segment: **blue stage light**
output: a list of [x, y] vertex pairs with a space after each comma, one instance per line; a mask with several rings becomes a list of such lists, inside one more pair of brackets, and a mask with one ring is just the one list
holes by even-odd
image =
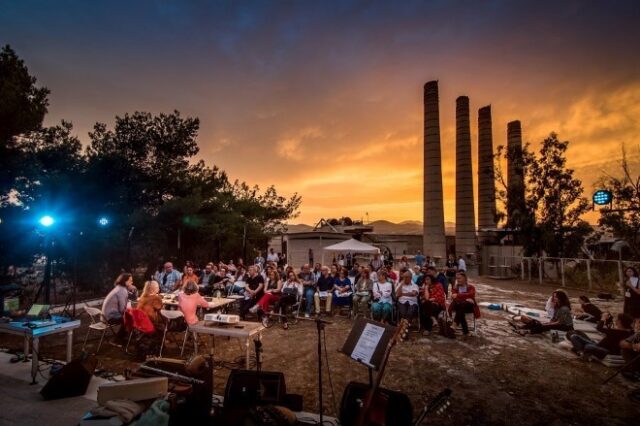
[[612, 195], [611, 191], [605, 190], [597, 190], [593, 195], [593, 200], [594, 204], [599, 205], [606, 205], [611, 203], [613, 198], [613, 193]]
[[101, 217], [98, 219], [98, 223], [99, 225], [104, 227], [109, 225], [110, 222], [108, 218], [106, 217]]
[[54, 218], [48, 215], [44, 215], [46, 216], [41, 217], [39, 221], [39, 223], [43, 226], [48, 228], [48, 227], [52, 226], [55, 222]]

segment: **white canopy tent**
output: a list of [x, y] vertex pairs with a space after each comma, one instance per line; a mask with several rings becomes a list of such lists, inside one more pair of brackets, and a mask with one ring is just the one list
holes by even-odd
[[[370, 253], [380, 253], [380, 249], [372, 245], [361, 242], [352, 238], [348, 240], [335, 244], [328, 246], [322, 250], [330, 252]], [[322, 262], [324, 265], [324, 253], [323, 251], [323, 257]]]

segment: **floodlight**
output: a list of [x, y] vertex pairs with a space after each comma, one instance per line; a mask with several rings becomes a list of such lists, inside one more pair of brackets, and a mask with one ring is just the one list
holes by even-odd
[[52, 226], [55, 222], [54, 218], [48, 215], [44, 215], [46, 216], [41, 217], [39, 221], [39, 223], [43, 226], [48, 228], [48, 227]]
[[597, 205], [604, 205], [611, 204], [613, 197], [613, 195], [611, 191], [607, 190], [597, 190], [593, 195], [593, 203]]
[[103, 216], [98, 219], [98, 224], [103, 227], [106, 227], [110, 222], [108, 218]]

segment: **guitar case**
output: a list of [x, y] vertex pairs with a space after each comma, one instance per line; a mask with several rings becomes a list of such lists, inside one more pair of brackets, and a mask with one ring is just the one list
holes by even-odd
[[[407, 395], [402, 393], [379, 387], [378, 391], [388, 399], [387, 409], [385, 415], [385, 424], [397, 426], [412, 426], [413, 418], [413, 410], [412, 405]], [[358, 419], [358, 415], [367, 392], [371, 387], [367, 384], [355, 382], [350, 382], [345, 389], [341, 403], [340, 410], [340, 422], [342, 426], [350, 426], [354, 425]], [[371, 409], [376, 409], [373, 405]]]

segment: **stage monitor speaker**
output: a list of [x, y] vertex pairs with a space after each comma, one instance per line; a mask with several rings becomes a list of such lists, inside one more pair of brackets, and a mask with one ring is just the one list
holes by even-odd
[[[385, 414], [386, 422], [385, 424], [401, 426], [411, 426], [413, 418], [412, 405], [407, 395], [402, 393], [382, 388], [379, 388], [379, 392], [388, 399], [387, 410]], [[340, 410], [340, 424], [343, 426], [350, 426], [355, 424], [358, 419], [358, 415], [367, 392], [370, 388], [368, 384], [354, 382], [350, 382], [345, 389], [342, 400]]]
[[224, 404], [224, 409], [246, 408], [264, 404], [283, 405], [286, 397], [286, 389], [284, 375], [280, 372], [260, 372], [248, 370], [232, 370], [227, 382], [225, 391]]
[[64, 398], [84, 395], [85, 394], [93, 374], [97, 365], [97, 358], [93, 355], [84, 354], [79, 358], [73, 360], [67, 364], [47, 382], [40, 392], [44, 399], [48, 400]]

